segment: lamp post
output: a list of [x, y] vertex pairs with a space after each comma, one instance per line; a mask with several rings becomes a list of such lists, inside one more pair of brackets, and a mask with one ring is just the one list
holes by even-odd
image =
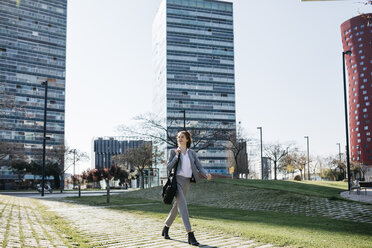
[[[307, 171], [308, 180], [310, 180], [310, 176], [309, 163], [309, 136], [304, 136], [305, 139], [307, 139], [307, 165], [308, 173]], [[304, 177], [306, 178], [305, 175]], [[305, 169], [304, 171], [306, 171]]]
[[339, 150], [339, 163], [338, 163], [340, 167], [339, 166], [340, 173], [341, 171], [341, 144], [340, 143], [336, 143], [337, 146], [338, 144]]
[[347, 99], [346, 81], [345, 62], [345, 55], [351, 55], [351, 51], [349, 50], [347, 51], [343, 51], [342, 54], [343, 74], [344, 94], [344, 100], [345, 118], [346, 138], [346, 161], [347, 165], [348, 183], [348, 189], [350, 192], [351, 186], [351, 182], [350, 167], [349, 148], [349, 137], [348, 126]]
[[179, 111], [182, 112], [183, 112], [183, 130], [186, 131], [186, 111], [184, 110]]
[[73, 149], [73, 189], [75, 189], [75, 173], [76, 175], [75, 168], [75, 161], [76, 153], [76, 149]]
[[341, 144], [340, 143], [336, 143], [337, 146], [338, 144], [339, 150], [339, 159], [341, 163]]
[[42, 186], [41, 195], [42, 196], [44, 196], [45, 178], [45, 168], [46, 146], [46, 138], [47, 140], [46, 133], [47, 115], [47, 98], [48, 84], [48, 80], [45, 81], [41, 84], [45, 86], [44, 109], [44, 118], [43, 137], [43, 153], [42, 172], [42, 183], [41, 188]]
[[261, 154], [261, 175], [262, 173], [261, 179], [264, 180], [264, 175], [263, 160], [263, 152], [262, 137], [262, 127], [258, 127], [256, 128], [260, 130], [260, 138]]

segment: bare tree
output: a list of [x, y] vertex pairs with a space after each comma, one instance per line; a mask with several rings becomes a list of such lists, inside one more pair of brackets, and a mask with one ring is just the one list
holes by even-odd
[[297, 152], [292, 154], [295, 164], [295, 168], [300, 171], [301, 178], [304, 179], [305, 179], [303, 174], [302, 173], [307, 163], [307, 156], [303, 153], [297, 153]]
[[[140, 173], [142, 180], [141, 188], [144, 188], [144, 173], [145, 169], [152, 169], [152, 163], [154, 160], [154, 155], [152, 149], [152, 145], [143, 145], [136, 148], [128, 148], [124, 154], [115, 155], [113, 159], [116, 164], [121, 165], [127, 166], [127, 168], [132, 168]], [[157, 160], [161, 159], [160, 156]]]
[[18, 189], [20, 189], [21, 183], [27, 171], [29, 171], [30, 165], [27, 161], [21, 160], [13, 160], [12, 162], [11, 160], [10, 166], [14, 173], [15, 172], [18, 176]]
[[312, 170], [313, 175], [316, 175], [318, 170], [319, 174], [317, 175], [319, 175], [321, 171], [324, 164], [324, 158], [320, 156], [317, 156], [314, 162], [316, 163], [310, 164], [311, 165], [310, 169]]
[[60, 191], [62, 194], [64, 187], [64, 176], [66, 171], [73, 165], [80, 161], [85, 161], [89, 159], [89, 156], [84, 152], [82, 152], [78, 150], [69, 148], [69, 147], [62, 145], [58, 145], [60, 146], [53, 146], [53, 148], [47, 150], [47, 158], [49, 162], [49, 163], [53, 163], [54, 165], [53, 169], [58, 176], [60, 181]]
[[278, 169], [284, 173], [286, 178], [288, 173], [292, 173], [292, 177], [294, 177], [294, 174], [296, 170], [295, 159], [294, 161], [294, 156], [288, 153], [280, 160], [279, 164]]
[[334, 174], [337, 180], [342, 180], [346, 178], [346, 167], [347, 167], [346, 163], [346, 159], [343, 153], [339, 154], [333, 155], [328, 158], [328, 160], [331, 166], [330, 165], [330, 169], [334, 170]]
[[[89, 160], [89, 155], [85, 152], [83, 152], [77, 149], [73, 149], [71, 148], [66, 150], [66, 156], [65, 161], [68, 166], [73, 166], [74, 168], [74, 174], [75, 172], [75, 167], [77, 163], [81, 161], [85, 161]], [[74, 182], [73, 183], [74, 185]]]
[[[25, 104], [20, 104], [16, 102], [15, 96], [7, 91], [6, 90], [4, 85], [0, 85], [0, 130], [9, 131], [14, 129], [14, 123], [9, 123], [3, 118], [12, 114], [16, 116], [21, 114], [25, 114]], [[10, 162], [13, 160], [25, 160], [25, 153], [23, 144], [15, 142], [10, 141], [3, 137], [0, 137], [0, 161], [2, 162], [6, 161]]]
[[291, 145], [285, 145], [278, 143], [274, 144], [269, 144], [264, 146], [265, 155], [273, 161], [274, 165], [274, 180], [277, 180], [277, 169], [278, 163], [284, 156], [288, 154], [289, 150], [291, 147]]
[[25, 151], [23, 144], [14, 142], [9, 142], [1, 140], [0, 141], [0, 162], [2, 162], [4, 164], [9, 164], [11, 161], [16, 160], [26, 160]]
[[246, 152], [247, 142], [250, 140], [245, 137], [243, 128], [241, 126], [239, 121], [239, 124], [236, 131], [221, 133], [225, 135], [224, 138], [227, 142], [227, 144], [224, 148], [230, 153], [232, 160], [231, 159], [231, 164], [230, 166], [234, 167], [234, 175], [233, 173], [234, 178], [239, 178], [239, 173], [244, 173], [249, 174], [248, 163], [248, 158]]
[[[137, 136], [146, 139], [150, 139], [157, 143], [166, 143], [170, 147], [177, 147], [176, 133], [183, 129], [177, 130], [178, 125], [176, 120], [168, 120], [167, 122], [163, 119], [159, 118], [155, 115], [151, 113], [140, 115], [133, 119], [138, 123], [134, 126], [129, 126], [123, 125], [119, 126], [117, 130], [122, 134], [125, 135]], [[188, 130], [191, 134], [193, 140], [192, 144], [192, 148], [196, 151], [203, 150], [215, 144], [217, 140], [221, 140], [225, 136], [224, 131], [227, 130], [222, 127], [217, 127], [213, 128], [207, 123], [198, 123], [196, 127], [196, 125], [192, 125], [188, 121]]]

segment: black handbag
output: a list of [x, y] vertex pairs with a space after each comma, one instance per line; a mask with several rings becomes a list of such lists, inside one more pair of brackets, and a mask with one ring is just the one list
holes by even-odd
[[177, 190], [177, 184], [176, 177], [178, 164], [180, 160], [180, 153], [175, 167], [173, 167], [168, 177], [168, 179], [166, 183], [163, 187], [162, 197], [165, 204], [172, 204], [172, 202], [176, 194]]

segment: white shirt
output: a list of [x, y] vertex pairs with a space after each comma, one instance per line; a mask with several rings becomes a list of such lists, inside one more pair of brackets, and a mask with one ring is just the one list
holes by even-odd
[[180, 156], [182, 166], [181, 167], [178, 174], [176, 174], [187, 178], [191, 178], [192, 176], [192, 172], [190, 160], [188, 154], [189, 149], [187, 149], [186, 152], [186, 154], [184, 154], [181, 152], [180, 151], [181, 158]]

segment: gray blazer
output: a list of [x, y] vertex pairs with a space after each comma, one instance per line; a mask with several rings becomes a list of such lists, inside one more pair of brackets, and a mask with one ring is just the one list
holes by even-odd
[[[195, 151], [188, 149], [188, 154], [190, 161], [192, 172], [194, 178], [196, 183], [200, 180], [198, 171], [199, 172], [203, 175], [202, 176], [206, 178], [208, 173], [203, 167], [201, 164]], [[176, 153], [174, 149], [171, 149], [168, 161], [167, 166], [168, 171], [171, 171], [174, 166], [175, 166], [178, 160]], [[177, 169], [177, 174], [179, 173], [180, 169], [182, 166], [182, 161], [180, 158], [180, 162]]]

